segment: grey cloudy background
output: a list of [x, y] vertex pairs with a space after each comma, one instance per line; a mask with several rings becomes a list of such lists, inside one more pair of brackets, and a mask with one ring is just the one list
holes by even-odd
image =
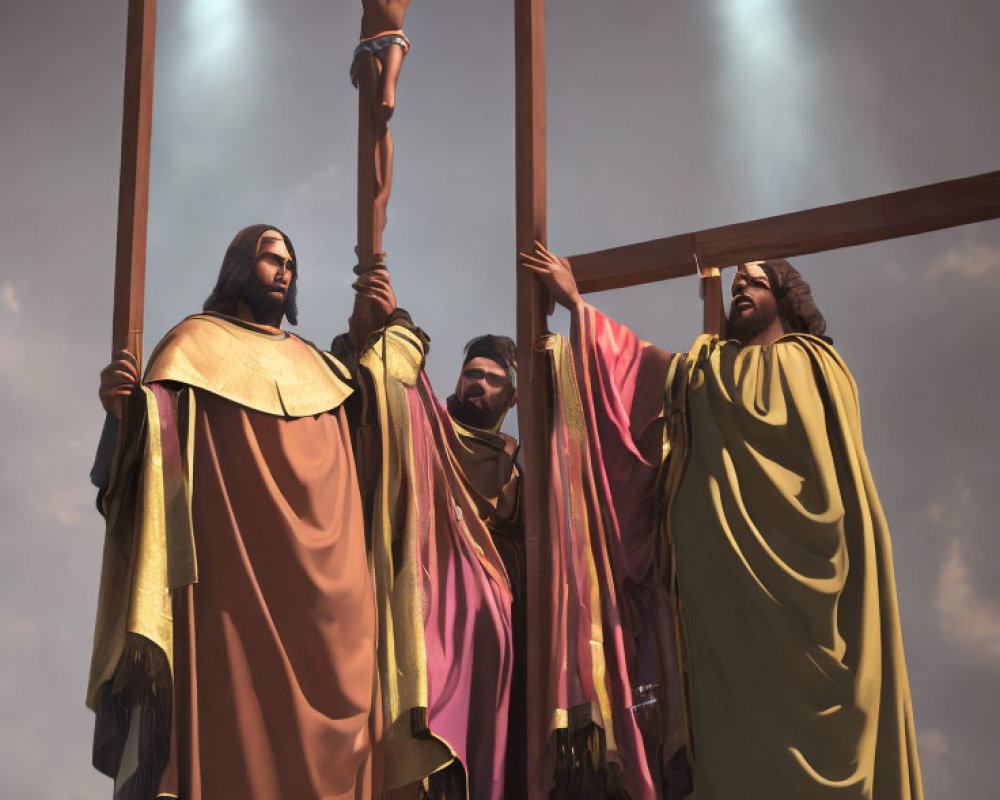
[[[560, 252], [580, 252], [995, 170], [1000, 163], [1000, 5], [992, 0], [701, 0], [550, 0], [548, 11], [550, 245]], [[102, 539], [87, 474], [103, 416], [95, 394], [99, 371], [109, 356], [126, 1], [2, 0], [0, 4], [0, 477], [0, 796], [7, 798], [108, 798], [112, 785], [88, 766], [92, 717], [83, 705]], [[867, 448], [893, 534], [898, 590], [928, 799], [990, 800], [1000, 784], [1000, 573], [996, 323], [1000, 286], [1000, 224], [991, 222], [899, 241], [799, 259], [860, 388]], [[351, 303], [356, 99], [346, 75], [361, 13], [357, 0], [161, 0], [159, 16], [146, 316], [148, 351], [171, 324], [201, 307], [231, 235], [246, 223], [268, 220], [291, 233], [301, 259], [301, 334], [323, 344], [344, 327]], [[514, 330], [512, 3], [507, 0], [414, 0], [406, 29], [415, 46], [404, 67], [396, 121], [397, 173], [386, 239], [397, 296], [434, 338], [429, 373], [442, 394], [452, 386], [462, 343], [476, 333]], [[681, 349], [692, 341], [701, 319], [694, 279], [595, 296], [596, 305], [664, 347]]]

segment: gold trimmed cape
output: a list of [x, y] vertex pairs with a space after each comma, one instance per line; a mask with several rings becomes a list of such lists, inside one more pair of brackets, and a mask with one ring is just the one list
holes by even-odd
[[[200, 314], [185, 319], [165, 336], [152, 354], [141, 389], [126, 403], [118, 434], [110, 481], [101, 498], [106, 530], [87, 703], [98, 715], [94, 749], [95, 767], [115, 776], [130, 723], [119, 707], [133, 702], [160, 702], [171, 680], [173, 645], [171, 590], [199, 580], [191, 515], [191, 474], [196, 388], [248, 408], [282, 417], [310, 416], [337, 409], [354, 391], [346, 368], [339, 361], [297, 337], [217, 314]], [[170, 387], [170, 392], [157, 392], [156, 385]], [[121, 695], [121, 701], [110, 702], [111, 695]], [[157, 395], [168, 400], [164, 408]]]

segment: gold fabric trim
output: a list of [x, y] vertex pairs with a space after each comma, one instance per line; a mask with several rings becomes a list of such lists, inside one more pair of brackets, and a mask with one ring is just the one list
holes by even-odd
[[[168, 577], [166, 515], [158, 403], [152, 391], [143, 386], [143, 421], [131, 424], [144, 427], [143, 453], [136, 467], [139, 472], [138, 486], [134, 499], [129, 496], [131, 487], [123, 475], [114, 475], [109, 491], [110, 498], [90, 676], [86, 703], [94, 710], [99, 687], [112, 678], [124, 649], [127, 633], [143, 636], [163, 651], [172, 670], [172, 613]], [[116, 465], [128, 457], [124, 449], [133, 444], [125, 434], [130, 426], [126, 410], [120, 434]]]
[[[413, 730], [412, 711], [428, 707], [427, 667], [423, 621], [421, 581], [415, 549], [417, 541], [406, 534], [416, 526], [414, 503], [400, 503], [399, 495], [410, 489], [405, 465], [413, 460], [409, 409], [402, 388], [416, 386], [424, 360], [423, 344], [413, 332], [401, 326], [392, 325], [360, 356], [360, 364], [370, 377], [379, 421], [380, 458], [382, 469], [373, 505], [372, 538], [372, 560], [379, 625], [378, 652], [386, 729], [383, 741], [386, 752], [392, 755], [386, 759], [382, 785], [386, 791], [416, 782], [453, 762], [456, 753], [443, 739]], [[407, 518], [396, 519], [400, 506]]]
[[[588, 594], [590, 623], [589, 647], [592, 666], [592, 678], [596, 698], [585, 706], [588, 717], [587, 722], [593, 722], [605, 730], [607, 751], [612, 752], [617, 750], [610, 696], [608, 690], [607, 665], [604, 649], [604, 616], [602, 608], [597, 564], [594, 550], [588, 546], [585, 551], [589, 590]], [[579, 452], [585, 452], [587, 435], [586, 420], [571, 349], [568, 341], [559, 336], [550, 336], [546, 342], [546, 349], [550, 350], [553, 369], [554, 406], [557, 414], [562, 416], [566, 434], [572, 438], [571, 448]], [[598, 523], [587, 519], [588, 507], [582, 482], [571, 480], [559, 489], [568, 497], [567, 508], [576, 520], [572, 526], [575, 531], [589, 531]], [[579, 720], [582, 706], [567, 710], [565, 718], [566, 725], [578, 729], [584, 725]], [[562, 722], [563, 716], [557, 708], [553, 722]]]
[[269, 333], [261, 327], [218, 314], [208, 313], [188, 317], [168, 333], [153, 352], [144, 378], [144, 382], [171, 381], [207, 391], [245, 407], [277, 416], [302, 417], [328, 412], [340, 406], [355, 390], [346, 382], [347, 370], [337, 359], [293, 335]]

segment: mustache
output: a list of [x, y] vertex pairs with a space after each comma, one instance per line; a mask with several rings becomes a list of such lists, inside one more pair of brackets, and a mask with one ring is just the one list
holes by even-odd
[[478, 386], [471, 387], [464, 393], [463, 398], [464, 400], [468, 400], [483, 396], [485, 395], [485, 391], [482, 387]]

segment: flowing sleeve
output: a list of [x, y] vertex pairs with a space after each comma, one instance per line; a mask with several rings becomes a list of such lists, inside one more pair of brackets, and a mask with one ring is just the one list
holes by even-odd
[[630, 581], [639, 583], [650, 568], [654, 554], [657, 529], [655, 496], [658, 484], [657, 479], [670, 448], [664, 434], [664, 396], [673, 355], [639, 339], [630, 329], [610, 319], [588, 304], [573, 327], [572, 346], [576, 380], [582, 404], [599, 489], [612, 520], [611, 529], [620, 549], [620, 562], [617, 566]]
[[662, 469], [670, 450], [664, 426], [664, 396], [674, 357], [638, 339], [631, 331], [586, 305], [575, 319], [571, 341], [551, 336], [547, 343], [553, 375], [553, 402], [549, 440], [548, 552], [549, 598], [548, 712], [553, 720], [556, 797], [573, 797], [584, 752], [598, 750], [609, 785], [617, 784], [632, 798], [682, 797], [670, 769], [684, 744], [684, 728], [673, 607], [656, 558], [662, 519]]

